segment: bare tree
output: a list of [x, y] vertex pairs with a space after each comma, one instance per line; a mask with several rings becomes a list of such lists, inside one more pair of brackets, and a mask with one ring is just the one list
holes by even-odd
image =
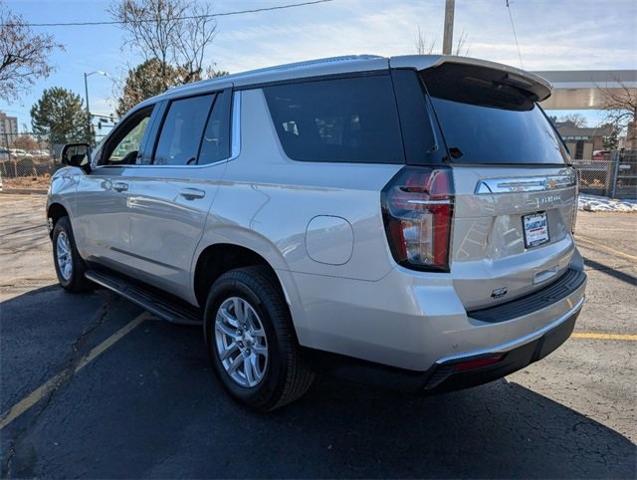
[[577, 127], [582, 128], [587, 126], [587, 121], [585, 117], [580, 114], [574, 113], [559, 117], [559, 122], [569, 122]]
[[418, 26], [417, 31], [415, 42], [415, 48], [418, 55], [429, 55], [433, 54], [436, 46], [436, 42], [435, 39], [429, 40], [427, 39], [425, 34], [422, 31], [420, 26]]
[[637, 119], [637, 89], [628, 87], [622, 82], [618, 80], [619, 88], [600, 88], [603, 100], [603, 109], [607, 111], [609, 119], [612, 123], [619, 125], [625, 126], [629, 123], [634, 123]]
[[460, 34], [457, 41], [456, 40], [456, 45], [454, 51], [454, 55], [459, 56], [468, 56], [470, 49], [468, 45], [466, 45], [468, 36], [463, 28]]
[[62, 45], [56, 43], [51, 35], [35, 34], [20, 15], [15, 14], [6, 9], [4, 5], [0, 0], [0, 98], [8, 101], [17, 98], [21, 94], [28, 91], [37, 79], [48, 77], [53, 70], [47, 58], [55, 49], [63, 49]]
[[[436, 40], [434, 39], [429, 40], [418, 25], [415, 41], [415, 50], [418, 55], [430, 55], [438, 53], [436, 47]], [[466, 46], [468, 36], [463, 29], [458, 39], [453, 53], [455, 55], [461, 55], [468, 56], [470, 47]]]
[[616, 79], [617, 86], [610, 87], [606, 86], [597, 86], [601, 94], [602, 100], [602, 107], [606, 112], [606, 121], [615, 128], [617, 132], [626, 131], [627, 148], [637, 149], [637, 88], [631, 88], [624, 84], [620, 79]]
[[212, 11], [210, 4], [206, 3], [194, 3], [191, 8], [191, 12], [192, 18], [185, 20], [185, 30], [177, 43], [177, 49], [180, 55], [183, 60], [181, 66], [189, 72], [190, 78], [185, 79], [187, 82], [199, 79], [205, 74], [204, 62], [206, 49], [213, 41], [216, 35], [216, 21], [211, 17]]
[[179, 68], [185, 71], [184, 82], [202, 79], [206, 71], [204, 66], [207, 48], [211, 45], [215, 37], [217, 25], [212, 15], [212, 6], [208, 3], [197, 3], [184, 0], [119, 0], [109, 7], [108, 11], [113, 19], [120, 22], [128, 37], [128, 45], [141, 53], [145, 60], [158, 59], [162, 67], [160, 74], [164, 89], [171, 85], [169, 67]]
[[38, 144], [36, 140], [32, 136], [28, 135], [20, 135], [13, 140], [12, 145], [13, 148], [20, 149], [27, 151], [32, 151], [38, 149]]

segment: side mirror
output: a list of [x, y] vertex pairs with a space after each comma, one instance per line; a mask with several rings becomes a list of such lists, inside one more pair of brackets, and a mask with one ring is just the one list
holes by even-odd
[[73, 144], [68, 144], [63, 147], [61, 157], [62, 164], [81, 168], [86, 171], [90, 171], [90, 145], [83, 143], [77, 143]]

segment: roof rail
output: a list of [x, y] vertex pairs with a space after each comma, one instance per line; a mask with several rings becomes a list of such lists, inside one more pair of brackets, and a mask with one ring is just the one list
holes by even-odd
[[378, 59], [383, 57], [376, 55], [348, 55], [346, 56], [327, 57], [326, 58], [303, 61], [263, 68], [242, 72], [246, 74], [262, 73], [266, 72], [282, 70], [288, 70], [329, 63], [349, 61], [364, 60]]
[[[232, 80], [238, 78], [246, 77], [258, 74], [296, 69], [310, 67], [316, 65], [321, 65], [329, 63], [379, 59], [384, 57], [376, 55], [362, 54], [360, 55], [351, 55], [331, 57], [326, 58], [303, 61], [251, 70], [228, 75], [222, 78], [228, 80]], [[199, 81], [177, 86], [171, 86], [168, 90], [172, 92], [191, 87], [205, 82], [209, 82], [216, 79], [204, 79]]]

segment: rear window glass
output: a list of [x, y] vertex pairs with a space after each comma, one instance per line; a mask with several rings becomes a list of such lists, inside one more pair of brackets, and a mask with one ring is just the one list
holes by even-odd
[[361, 77], [316, 81], [270, 86], [263, 89], [282, 146], [287, 156], [294, 160], [324, 162], [391, 163], [404, 163], [401, 135], [390, 75], [374, 75]]
[[535, 101], [535, 97], [507, 80], [506, 74], [498, 70], [472, 66], [446, 64], [440, 67], [423, 71], [421, 75], [430, 94], [435, 112], [440, 123], [446, 142], [454, 161], [460, 163], [507, 164], [563, 164], [567, 159], [567, 153], [560, 138]]

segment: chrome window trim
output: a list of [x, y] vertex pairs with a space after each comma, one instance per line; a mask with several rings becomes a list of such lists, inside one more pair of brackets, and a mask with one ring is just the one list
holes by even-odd
[[534, 192], [555, 190], [572, 187], [576, 185], [576, 178], [574, 173], [567, 173], [565, 174], [500, 178], [481, 179], [477, 184], [474, 193], [478, 195], [485, 194], [517, 193], [524, 192]]
[[241, 91], [233, 91], [233, 100], [231, 114], [231, 156], [211, 163], [200, 165], [157, 165], [153, 164], [137, 165], [100, 165], [93, 167], [93, 171], [104, 168], [147, 168], [162, 169], [166, 168], [175, 169], [180, 169], [184, 168], [191, 169], [199, 169], [211, 167], [217, 165], [234, 160], [240, 155], [241, 147]]
[[231, 128], [231, 157], [227, 160], [232, 160], [236, 158], [240, 155], [241, 147], [241, 91], [234, 91], [233, 96]]

